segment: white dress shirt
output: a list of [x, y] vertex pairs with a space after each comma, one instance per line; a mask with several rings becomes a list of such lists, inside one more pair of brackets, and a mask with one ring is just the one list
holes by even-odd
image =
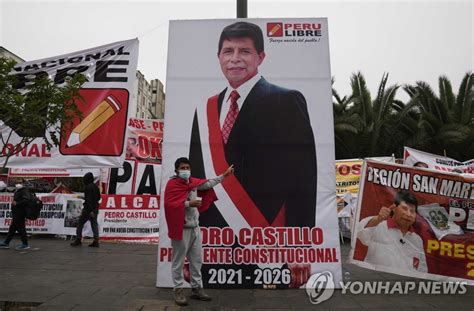
[[428, 272], [422, 239], [419, 235], [411, 230], [407, 232], [404, 236], [391, 217], [375, 226], [366, 228], [366, 226], [373, 216], [364, 219], [359, 223], [357, 236], [362, 243], [368, 247], [368, 251], [364, 261], [379, 266], [385, 266], [393, 268], [399, 268], [403, 270], [424, 272]]
[[229, 100], [230, 94], [233, 90], [236, 90], [240, 96], [237, 102], [238, 107], [240, 111], [245, 100], [248, 95], [254, 86], [260, 79], [261, 75], [257, 74], [247, 81], [236, 89], [235, 89], [228, 85], [224, 97], [220, 115], [219, 120], [221, 129], [223, 125], [226, 117], [230, 108], [231, 101]]

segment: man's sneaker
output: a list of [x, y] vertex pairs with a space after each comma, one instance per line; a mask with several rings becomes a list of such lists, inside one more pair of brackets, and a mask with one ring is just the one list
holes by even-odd
[[76, 246], [80, 246], [82, 245], [81, 240], [77, 239], [73, 242], [69, 244], [74, 247]]
[[175, 291], [175, 303], [180, 306], [184, 306], [188, 305], [188, 302], [184, 294], [184, 292], [183, 288], [177, 288]]
[[9, 244], [8, 244], [4, 242], [3, 242], [1, 243], [0, 244], [0, 249], [9, 249]]
[[30, 249], [30, 246], [26, 244], [21, 244], [19, 245], [14, 249], [19, 250], [25, 250]]
[[98, 249], [99, 245], [99, 242], [96, 240], [95, 240], [89, 245], [87, 246], [92, 247], [97, 247]]
[[202, 288], [193, 288], [191, 298], [203, 301], [210, 301], [213, 299], [208, 295], [206, 294]]

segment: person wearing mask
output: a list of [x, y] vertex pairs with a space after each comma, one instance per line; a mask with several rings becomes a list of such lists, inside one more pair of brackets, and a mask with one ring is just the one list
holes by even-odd
[[175, 171], [176, 175], [169, 180], [165, 188], [164, 197], [165, 217], [168, 228], [168, 235], [171, 241], [173, 251], [172, 256], [172, 277], [174, 285], [175, 297], [175, 303], [180, 306], [184, 306], [188, 304], [187, 300], [183, 292], [184, 281], [183, 270], [185, 256], [189, 261], [190, 278], [192, 290], [191, 298], [209, 302], [212, 298], [203, 291], [201, 268], [202, 266], [202, 252], [201, 235], [199, 225], [199, 216], [209, 208], [210, 204], [216, 200], [217, 198], [212, 188], [223, 181], [223, 179], [232, 174], [234, 170], [232, 165], [228, 167], [224, 173], [212, 179], [200, 179], [191, 177], [191, 168], [189, 160], [182, 156], [175, 161]]

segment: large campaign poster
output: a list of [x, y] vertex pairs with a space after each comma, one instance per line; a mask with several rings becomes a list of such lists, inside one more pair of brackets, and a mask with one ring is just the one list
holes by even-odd
[[10, 125], [16, 124], [17, 120], [10, 116], [4, 120], [0, 120], [0, 134], [2, 138], [0, 145], [0, 165], [4, 163], [7, 152], [16, 152], [8, 161], [8, 167], [17, 168], [91, 168], [116, 167], [121, 165], [125, 157], [125, 137], [127, 122], [130, 113], [133, 88], [136, 74], [138, 55], [138, 38], [109, 44], [63, 55], [17, 64], [11, 74], [15, 75], [19, 81], [18, 85], [20, 89], [29, 84], [34, 82], [37, 77], [47, 76], [59, 85], [64, 84], [67, 77], [77, 73], [83, 74], [87, 80], [81, 87], [79, 93], [81, 98], [77, 99], [75, 103], [82, 114], [82, 118], [75, 117], [72, 122], [72, 126], [65, 127], [58, 146], [48, 150], [45, 143], [41, 138], [44, 132], [50, 134], [50, 129], [45, 128], [37, 133], [38, 137], [25, 147], [20, 144], [24, 129], [19, 128], [12, 132]]
[[[333, 275], [335, 285], [341, 280], [341, 259], [335, 201], [334, 145], [328, 34], [328, 24], [326, 18], [290, 19], [272, 19], [170, 21], [167, 82], [167, 108], [165, 118], [166, 129], [163, 145], [162, 190], [175, 174], [174, 161], [180, 157], [190, 157], [192, 177], [209, 179], [222, 174], [232, 164], [235, 172], [214, 188], [218, 199], [199, 218], [203, 248], [203, 281], [206, 288], [303, 288], [311, 274], [327, 271]], [[161, 217], [158, 257], [157, 287], [172, 287], [171, 270], [172, 249], [165, 217]], [[193, 57], [189, 57], [189, 49], [183, 49], [183, 42], [193, 50]]]
[[474, 159], [463, 162], [447, 157], [439, 155], [433, 154], [408, 147], [404, 147], [404, 164], [411, 166], [423, 167], [438, 170], [451, 172], [464, 173], [474, 174]]
[[472, 176], [393, 164], [371, 161], [366, 161], [362, 173], [361, 184], [355, 229], [353, 233], [350, 262], [366, 268], [408, 276], [445, 281], [466, 281], [470, 284], [474, 284], [474, 180]]

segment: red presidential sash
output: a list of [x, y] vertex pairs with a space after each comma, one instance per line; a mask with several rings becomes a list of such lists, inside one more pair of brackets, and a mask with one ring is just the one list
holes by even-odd
[[[239, 181], [234, 175], [230, 175], [221, 182], [222, 186], [235, 206], [251, 227], [266, 227], [270, 226], [277, 227], [285, 227], [285, 205], [283, 205], [272, 223], [269, 223], [242, 186]], [[207, 115], [209, 134], [209, 144], [210, 152], [215, 172], [217, 175], [223, 172], [230, 166], [225, 157], [224, 146], [221, 130], [219, 123], [218, 108], [218, 95], [208, 99], [207, 108]]]

